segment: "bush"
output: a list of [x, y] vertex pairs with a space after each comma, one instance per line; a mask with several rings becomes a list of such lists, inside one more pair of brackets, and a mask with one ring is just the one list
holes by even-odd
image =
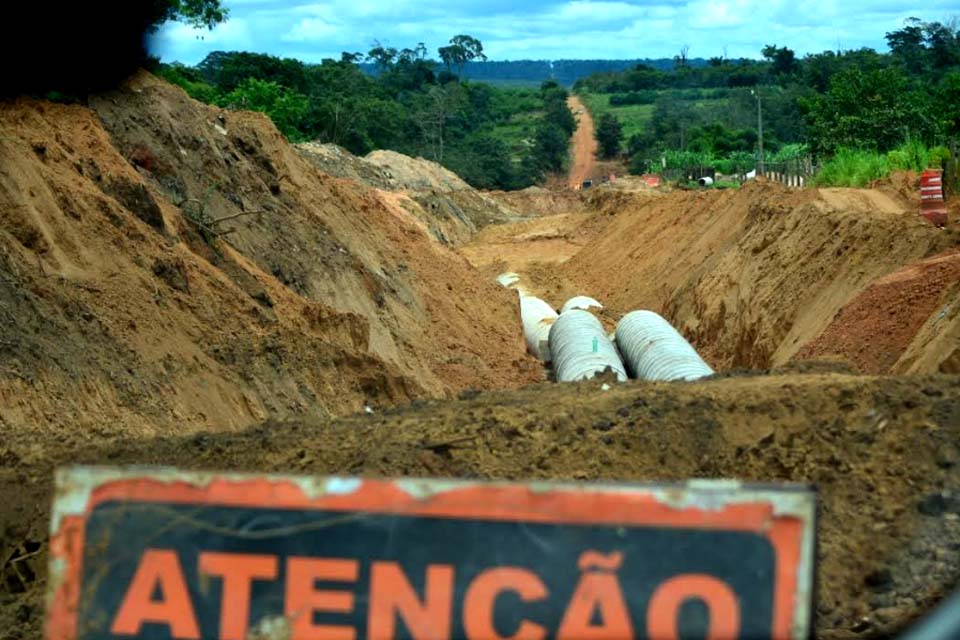
[[944, 147], [937, 147], [929, 148], [921, 142], [915, 139], [910, 139], [905, 143], [887, 154], [887, 159], [890, 170], [907, 170], [921, 172], [928, 168], [941, 168], [943, 160], [950, 158], [950, 151]]
[[610, 96], [609, 103], [612, 106], [640, 105], [654, 104], [658, 96], [656, 91], [649, 90], [615, 94]]
[[813, 180], [814, 186], [835, 187], [864, 187], [874, 181], [889, 175], [890, 167], [886, 156], [875, 152], [846, 148], [840, 148], [832, 158], [823, 165], [820, 171]]
[[612, 113], [604, 113], [600, 118], [595, 133], [595, 137], [598, 142], [601, 157], [605, 159], [613, 158], [619, 155], [621, 143], [623, 137], [622, 126], [619, 120]]

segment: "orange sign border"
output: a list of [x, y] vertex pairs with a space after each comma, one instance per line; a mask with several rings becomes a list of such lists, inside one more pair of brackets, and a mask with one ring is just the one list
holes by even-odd
[[[355, 484], [352, 490], [310, 495], [298, 481], [280, 476], [239, 476], [229, 473], [220, 478], [213, 474], [140, 469], [133, 474], [121, 470], [115, 480], [107, 479], [93, 487], [82, 513], [65, 514], [50, 539], [50, 594], [46, 632], [47, 640], [76, 640], [85, 525], [98, 505], [112, 501], [331, 511], [359, 511], [382, 514], [562, 524], [587, 524], [670, 527], [750, 532], [766, 537], [775, 550], [777, 574], [774, 597], [773, 638], [805, 637], [807, 629], [797, 629], [795, 597], [810, 597], [812, 586], [799, 595], [800, 569], [812, 571], [812, 558], [808, 558], [809, 569], [800, 566], [804, 557], [805, 533], [812, 535], [813, 524], [796, 515], [776, 515], [773, 502], [758, 500], [706, 507], [672, 505], [655, 493], [697, 490], [679, 485], [575, 485], [556, 483], [494, 483], [417, 479], [401, 480], [333, 478], [315, 478], [311, 482], [338, 481]], [[425, 489], [436, 483], [442, 490], [420, 495], [401, 485], [413, 486], [421, 482]], [[769, 488], [745, 487], [746, 492], [772, 494]], [[710, 482], [697, 481], [700, 490]], [[806, 628], [810, 616], [800, 624]], [[172, 472], [178, 480], [167, 479]], [[92, 468], [78, 468], [79, 473]]]

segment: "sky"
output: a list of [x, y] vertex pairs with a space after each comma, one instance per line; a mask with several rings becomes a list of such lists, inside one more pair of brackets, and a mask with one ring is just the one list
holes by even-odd
[[424, 42], [432, 55], [454, 35], [468, 34], [480, 39], [490, 60], [547, 59], [622, 59], [674, 57], [686, 44], [691, 58], [717, 56], [758, 58], [764, 45], [788, 46], [800, 54], [865, 47], [886, 50], [884, 34], [902, 26], [906, 18], [914, 16], [926, 21], [945, 21], [960, 13], [959, 0], [928, 0], [921, 5], [907, 5], [897, 0], [686, 0], [331, 0], [323, 3], [306, 0], [222, 0], [231, 13], [228, 21], [212, 30], [196, 30], [179, 23], [166, 23], [152, 40], [150, 49], [164, 61], [197, 64], [211, 51], [252, 51], [313, 62], [340, 57], [341, 51], [368, 51], [375, 41], [400, 49]]

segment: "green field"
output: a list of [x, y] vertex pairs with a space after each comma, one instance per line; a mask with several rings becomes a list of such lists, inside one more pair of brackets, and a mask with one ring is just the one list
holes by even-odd
[[598, 94], [584, 93], [579, 96], [587, 107], [596, 122], [603, 113], [612, 113], [619, 119], [623, 127], [624, 139], [628, 140], [632, 135], [640, 133], [646, 129], [652, 118], [655, 105], [638, 105], [610, 106], [609, 101], [612, 94]]
[[493, 135], [502, 141], [511, 150], [511, 155], [515, 161], [519, 160], [527, 149], [532, 145], [535, 137], [537, 124], [543, 115], [543, 111], [527, 111], [515, 114], [507, 122], [499, 123], [493, 126], [492, 131]]
[[[590, 111], [596, 122], [603, 113], [611, 113], [619, 119], [623, 127], [624, 140], [629, 140], [632, 135], [645, 131], [652, 121], [655, 104], [637, 105], [611, 106], [610, 99], [613, 94], [584, 93], [578, 95]], [[705, 97], [695, 100], [690, 100], [686, 103], [696, 111], [700, 112], [702, 119], [708, 122], [719, 119], [729, 104], [729, 97], [711, 98], [711, 90], [701, 90]], [[657, 94], [678, 94], [677, 90], [660, 90]]]

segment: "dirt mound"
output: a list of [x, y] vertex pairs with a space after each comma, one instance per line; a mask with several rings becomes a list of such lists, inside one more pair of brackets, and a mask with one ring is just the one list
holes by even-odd
[[512, 191], [496, 191], [488, 192], [489, 196], [504, 204], [512, 210], [523, 216], [542, 216], [581, 213], [583, 209], [583, 197], [581, 192], [570, 190], [547, 189], [537, 186], [533, 186], [522, 190]]
[[920, 175], [913, 171], [896, 171], [884, 178], [876, 181], [869, 185], [871, 189], [878, 190], [902, 202], [908, 208], [912, 207], [918, 212], [920, 205]]
[[469, 239], [476, 230], [484, 226], [517, 218], [516, 212], [507, 205], [472, 188], [457, 175], [438, 164], [421, 158], [412, 158], [393, 151], [375, 151], [360, 159], [341, 148], [330, 144], [307, 143], [297, 145], [298, 150], [315, 166], [327, 174], [360, 182], [379, 190], [384, 204], [402, 217], [413, 217], [436, 239], [445, 244], [459, 243]]
[[344, 178], [360, 182], [379, 189], [393, 190], [397, 188], [396, 182], [382, 169], [378, 166], [354, 155], [345, 149], [334, 144], [325, 144], [314, 142], [296, 144], [297, 149], [303, 153], [308, 160], [323, 172], [335, 177]]
[[595, 192], [590, 201], [596, 212], [591, 225], [604, 224], [597, 237], [546, 279], [546, 293], [558, 299], [586, 291], [608, 306], [612, 318], [635, 308], [650, 308], [669, 317], [717, 368], [774, 366], [788, 361], [804, 344], [821, 334], [839, 309], [880, 276], [958, 244], [958, 233], [934, 229], [901, 201], [876, 190], [795, 190], [758, 180], [738, 190], [645, 194], [606, 189]]
[[460, 224], [467, 232], [454, 240], [461, 240], [468, 238], [471, 232], [490, 224], [516, 219], [518, 215], [514, 210], [486, 194], [475, 190], [454, 173], [438, 164], [421, 158], [413, 158], [391, 151], [381, 151], [370, 152], [364, 159], [385, 172], [392, 181], [393, 190], [401, 190], [420, 206], [427, 215], [440, 220], [447, 220]]
[[839, 355], [854, 363], [864, 373], [879, 374], [909, 370], [927, 353], [935, 360], [924, 368], [931, 371], [949, 370], [953, 363], [960, 363], [960, 343], [940, 344], [935, 348], [923, 343], [914, 347], [915, 355], [899, 362], [913, 344], [924, 325], [932, 320], [937, 326], [927, 332], [931, 338], [943, 336], [946, 329], [943, 322], [960, 302], [960, 250], [954, 249], [946, 253], [908, 266], [877, 280], [837, 313], [832, 322], [820, 336], [800, 350], [796, 357], [802, 359], [830, 355]]
[[372, 188], [322, 175], [287, 144], [267, 118], [256, 114], [222, 112], [190, 100], [182, 91], [142, 73], [118, 91], [91, 99], [92, 109], [25, 100], [0, 105], [0, 432], [4, 441], [29, 441], [43, 433], [71, 440], [89, 432], [143, 435], [209, 428], [240, 428], [274, 416], [349, 412], [416, 397], [451, 394], [465, 388], [513, 386], [541, 378], [539, 367], [525, 353], [513, 296], [480, 277], [462, 258], [435, 243], [416, 222], [387, 207]]
[[431, 401], [338, 420], [301, 420], [273, 423], [245, 432], [137, 441], [124, 438], [97, 442], [90, 433], [87, 447], [49, 441], [41, 451], [24, 442], [0, 456], [0, 516], [7, 557], [38, 553], [12, 566], [4, 566], [0, 626], [20, 629], [23, 638], [38, 638], [46, 558], [45, 545], [53, 466], [64, 463], [177, 461], [180, 466], [201, 469], [222, 468], [290, 473], [485, 478], [641, 481], [723, 476], [764, 482], [783, 480], [817, 483], [820, 502], [817, 611], [817, 638], [886, 637], [935, 604], [960, 579], [960, 450], [960, 377], [869, 378], [837, 374], [787, 375], [721, 378], [692, 384], [622, 384], [604, 392], [598, 382], [569, 385], [539, 385], [512, 392], [464, 394], [460, 401]]

